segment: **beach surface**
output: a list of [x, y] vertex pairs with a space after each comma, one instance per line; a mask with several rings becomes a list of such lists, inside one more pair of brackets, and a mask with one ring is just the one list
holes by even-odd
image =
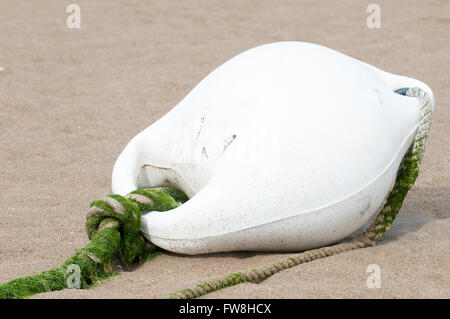
[[[58, 266], [75, 251], [89, 243], [83, 227], [89, 203], [111, 192], [111, 172], [116, 158], [131, 138], [169, 111], [203, 78], [219, 65], [241, 52], [264, 43], [290, 40], [311, 42], [326, 46], [390, 72], [416, 78], [428, 84], [435, 94], [436, 102], [429, 142], [420, 173], [388, 235], [375, 247], [362, 249], [315, 261], [283, 271], [258, 284], [242, 284], [210, 294], [203, 298], [450, 298], [450, 160], [450, 92], [449, 88], [450, 60], [450, 1], [376, 1], [381, 9], [381, 28], [368, 28], [366, 22], [368, 1], [215, 1], [99, 1], [77, 0], [81, 8], [81, 29], [68, 29], [66, 8], [72, 1], [34, 1], [18, 0], [0, 2], [0, 66], [4, 68], [0, 73], [0, 283]], [[130, 271], [125, 271], [89, 290], [70, 289], [37, 295], [32, 298], [162, 298], [175, 291], [192, 286], [199, 282], [274, 262], [291, 254], [238, 252], [193, 256], [164, 254]], [[380, 265], [381, 288], [368, 288], [366, 281], [370, 274], [366, 270], [370, 264]]]

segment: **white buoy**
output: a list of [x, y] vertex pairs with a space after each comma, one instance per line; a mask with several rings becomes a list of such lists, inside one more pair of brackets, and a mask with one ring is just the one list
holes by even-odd
[[153, 243], [170, 251], [189, 254], [239, 250], [281, 251], [310, 249], [333, 243], [355, 232], [377, 212], [393, 184], [400, 162], [414, 139], [420, 119], [419, 99], [395, 93], [398, 89], [416, 87], [423, 89], [434, 101], [430, 88], [420, 81], [391, 74], [322, 46], [298, 42], [281, 42], [264, 45], [247, 51], [229, 60], [206, 77], [176, 106], [166, 115], [133, 138], [120, 155], [114, 167], [112, 179], [113, 192], [123, 195], [137, 188], [171, 185], [183, 189], [191, 199], [180, 207], [168, 212], [152, 212], [142, 216], [142, 233]]

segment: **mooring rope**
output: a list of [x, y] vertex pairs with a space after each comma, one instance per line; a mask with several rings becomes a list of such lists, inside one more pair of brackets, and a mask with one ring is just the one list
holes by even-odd
[[225, 288], [244, 283], [258, 283], [283, 270], [308, 262], [322, 258], [357, 249], [375, 245], [378, 241], [382, 239], [390, 228], [402, 205], [407, 193], [414, 183], [419, 173], [419, 168], [426, 146], [431, 123], [431, 118], [432, 106], [430, 98], [424, 90], [417, 88], [411, 88], [406, 91], [405, 95], [411, 97], [417, 97], [421, 103], [420, 116], [420, 123], [413, 144], [405, 155], [398, 170], [395, 182], [391, 191], [388, 195], [377, 216], [373, 223], [360, 235], [346, 242], [311, 250], [305, 251], [300, 254], [283, 259], [277, 262], [243, 272], [232, 273], [222, 278], [206, 281], [196, 285], [195, 287], [181, 290], [170, 295], [170, 298], [184, 299], [195, 298]]
[[[98, 281], [113, 276], [113, 264], [117, 256], [127, 267], [139, 262], [154, 251], [154, 247], [148, 247], [140, 233], [141, 211], [167, 211], [178, 207], [179, 203], [184, 203], [188, 198], [184, 193], [176, 189], [168, 187], [163, 187], [149, 190], [138, 189], [125, 196], [115, 195], [108, 195], [99, 200], [92, 202], [86, 217], [86, 229], [90, 242], [87, 246], [76, 251], [74, 255], [65, 261], [61, 266], [35, 275], [18, 278], [0, 285], [0, 299], [25, 298], [40, 293], [59, 290], [67, 288], [90, 288]], [[70, 287], [68, 280], [72, 280], [73, 271], [78, 271], [77, 286], [72, 282]]]
[[[39, 293], [60, 290], [68, 287], [68, 282], [75, 264], [79, 270], [79, 288], [91, 288], [97, 281], [113, 276], [113, 263], [117, 257], [128, 267], [143, 260], [145, 256], [154, 251], [154, 247], [148, 247], [140, 233], [141, 211], [168, 211], [187, 201], [188, 197], [180, 190], [168, 186], [155, 189], [138, 189], [125, 196], [115, 195], [108, 195], [101, 199], [91, 203], [86, 219], [86, 229], [90, 242], [87, 246], [77, 251], [59, 267], [32, 276], [22, 277], [0, 285], [0, 299], [11, 298], [25, 298]], [[262, 267], [231, 274], [219, 279], [210, 280], [199, 284], [192, 288], [184, 289], [170, 295], [170, 298], [196, 298], [211, 292], [242, 283], [257, 283], [281, 271], [303, 263], [344, 252], [375, 245], [388, 231], [400, 209], [403, 201], [418, 175], [419, 167], [425, 149], [431, 121], [432, 106], [428, 95], [421, 89], [413, 88], [408, 90], [405, 95], [418, 98], [421, 104], [421, 120], [414, 142], [403, 159], [398, 171], [395, 183], [373, 224], [362, 234], [347, 242], [311, 250], [302, 253]]]

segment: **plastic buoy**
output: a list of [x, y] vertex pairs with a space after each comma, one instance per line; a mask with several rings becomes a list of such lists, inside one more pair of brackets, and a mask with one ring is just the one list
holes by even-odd
[[142, 231], [145, 237], [158, 246], [170, 251], [189, 254], [239, 250], [270, 251], [304, 250], [331, 244], [352, 234], [368, 221], [381, 207], [393, 184], [402, 159], [413, 142], [419, 126], [421, 105], [418, 98], [406, 96], [403, 91], [415, 86], [426, 92], [434, 105], [433, 95], [429, 87], [420, 81], [388, 73], [335, 51], [315, 44], [296, 42], [278, 42], [257, 47], [232, 58], [207, 76], [171, 111], [132, 139], [120, 155], [113, 169], [112, 184], [113, 191], [123, 195], [137, 188], [173, 186], [183, 190], [191, 198], [188, 202], [168, 212], [151, 212], [142, 217]]

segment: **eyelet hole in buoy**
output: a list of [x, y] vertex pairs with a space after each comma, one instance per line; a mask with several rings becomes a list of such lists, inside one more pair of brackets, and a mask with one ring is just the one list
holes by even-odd
[[396, 93], [400, 95], [406, 96], [407, 91], [411, 88], [401, 88], [394, 91], [394, 93]]
[[156, 165], [145, 164], [141, 168], [137, 177], [137, 188], [147, 189], [159, 187], [171, 187], [176, 188], [184, 192], [190, 198], [195, 195], [194, 191], [190, 188], [181, 175], [176, 171], [174, 169], [155, 166]]

